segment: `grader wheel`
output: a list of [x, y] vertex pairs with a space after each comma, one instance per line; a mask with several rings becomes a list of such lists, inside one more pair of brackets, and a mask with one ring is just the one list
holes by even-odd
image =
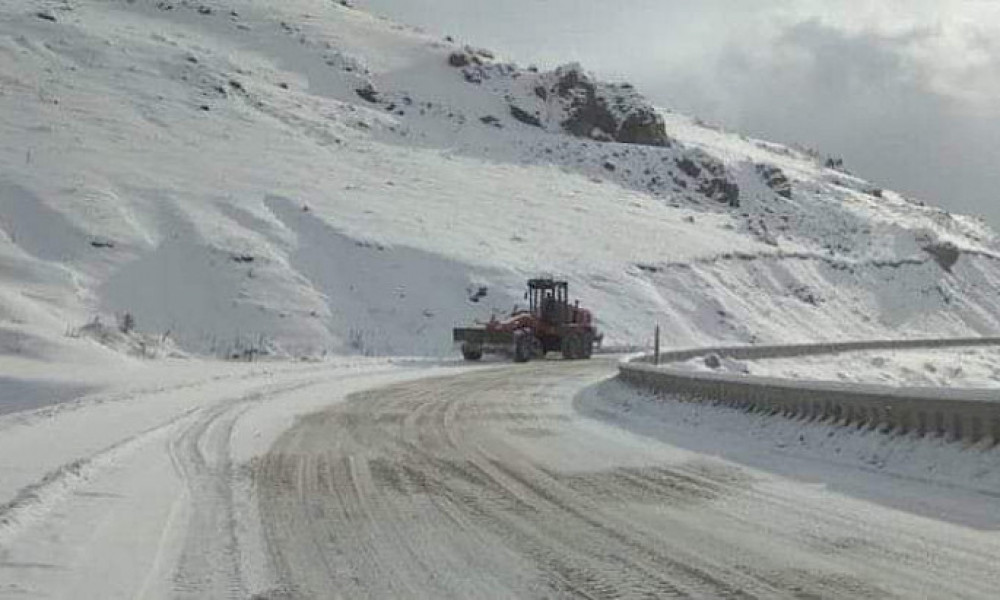
[[463, 357], [466, 361], [480, 361], [483, 355], [482, 347], [478, 345], [467, 342], [462, 344], [461, 349]]
[[562, 355], [564, 359], [571, 360], [582, 358], [584, 353], [582, 336], [575, 333], [570, 333], [565, 336], [562, 341]]
[[515, 336], [515, 343], [513, 359], [515, 363], [526, 363], [530, 361], [535, 354], [534, 343], [534, 336], [529, 333], [523, 333]]

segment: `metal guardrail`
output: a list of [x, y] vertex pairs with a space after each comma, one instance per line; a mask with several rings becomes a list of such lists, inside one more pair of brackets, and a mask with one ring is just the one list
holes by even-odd
[[904, 388], [863, 384], [779, 379], [723, 373], [701, 372], [669, 366], [670, 362], [680, 362], [714, 353], [722, 357], [747, 360], [829, 354], [867, 350], [892, 350], [987, 346], [1000, 346], [1000, 338], [962, 338], [956, 339], [873, 341], [797, 345], [724, 347], [674, 351], [661, 354], [661, 366], [653, 366], [649, 355], [619, 364], [620, 379], [633, 385], [660, 393], [675, 394], [752, 411], [783, 415], [792, 418], [821, 420], [903, 434], [936, 435], [952, 440], [974, 443], [987, 439], [1000, 444], [1000, 390], [931, 388]]

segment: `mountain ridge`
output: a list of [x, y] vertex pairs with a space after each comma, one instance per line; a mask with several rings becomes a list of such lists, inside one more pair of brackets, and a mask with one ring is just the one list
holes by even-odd
[[138, 334], [169, 340], [169, 350], [216, 355], [321, 356], [328, 353], [446, 355], [449, 351], [452, 325], [510, 309], [520, 298], [523, 280], [540, 272], [565, 276], [615, 344], [642, 344], [659, 321], [671, 345], [991, 333], [998, 330], [996, 236], [983, 222], [912, 202], [798, 150], [713, 129], [692, 118], [653, 107], [629, 84], [600, 82], [574, 64], [543, 72], [505, 62], [495, 54], [418, 32], [337, 3], [295, 0], [277, 5], [244, 1], [15, 1], [0, 23], [0, 131], [9, 142], [0, 154], [0, 279], [0, 352], [38, 357], [94, 353], [93, 341], [65, 335], [98, 318], [113, 327], [116, 315], [131, 314]]

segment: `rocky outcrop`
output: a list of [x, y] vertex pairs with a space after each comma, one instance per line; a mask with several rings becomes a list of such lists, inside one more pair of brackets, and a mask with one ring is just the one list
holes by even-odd
[[472, 63], [469, 54], [465, 52], [460, 52], [456, 51], [449, 55], [449, 65], [456, 68], [463, 68], [468, 66]]
[[546, 95], [560, 100], [565, 106], [566, 117], [561, 124], [566, 131], [576, 136], [623, 143], [656, 146], [670, 146], [663, 120], [656, 111], [629, 86], [599, 85], [576, 65], [570, 65], [556, 70], [554, 74], [556, 81]]
[[511, 116], [519, 122], [535, 127], [560, 130], [579, 137], [601, 141], [650, 146], [669, 147], [671, 143], [662, 117], [630, 84], [608, 84], [596, 81], [578, 65], [567, 65], [550, 72], [541, 73], [534, 69], [522, 69], [513, 64], [497, 62], [493, 54], [487, 51], [465, 47], [448, 54], [447, 62], [451, 67], [459, 69], [465, 81], [478, 86], [488, 82], [505, 93]]
[[781, 169], [772, 165], [760, 164], [756, 164], [755, 170], [764, 183], [768, 187], [778, 195], [787, 199], [792, 199], [792, 187], [790, 182]]
[[356, 94], [367, 102], [376, 104], [380, 102], [380, 95], [370, 83], [355, 90]]
[[628, 115], [619, 128], [618, 141], [624, 143], [655, 146], [669, 146], [669, 141], [662, 118], [654, 110], [647, 108], [639, 108]]
[[511, 104], [509, 108], [512, 117], [525, 124], [535, 127], [542, 127], [542, 122], [537, 114], [532, 114], [521, 108], [515, 105]]
[[740, 207], [740, 188], [735, 182], [731, 181], [725, 165], [716, 159], [702, 152], [696, 151], [687, 156], [675, 160], [675, 165], [682, 173], [695, 182], [694, 188], [697, 192], [710, 199], [734, 207]]
[[936, 242], [934, 243], [929, 243], [921, 248], [926, 252], [934, 259], [943, 270], [949, 273], [958, 261], [961, 255], [960, 248], [949, 242]]

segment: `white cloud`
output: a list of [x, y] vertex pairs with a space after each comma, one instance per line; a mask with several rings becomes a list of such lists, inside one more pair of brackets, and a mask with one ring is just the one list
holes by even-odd
[[843, 155], [856, 171], [883, 184], [957, 210], [986, 215], [1000, 226], [1000, 205], [994, 200], [1000, 181], [1000, 118], [1000, 2], [967, 0], [765, 0], [750, 2], [743, 0], [627, 0], [599, 3], [570, 0], [508, 0], [498, 3], [467, 0], [365, 0], [362, 5], [395, 18], [495, 48], [517, 60], [551, 65], [574, 60], [605, 76], [630, 80], [658, 103], [767, 138], [807, 144], [829, 153]]

